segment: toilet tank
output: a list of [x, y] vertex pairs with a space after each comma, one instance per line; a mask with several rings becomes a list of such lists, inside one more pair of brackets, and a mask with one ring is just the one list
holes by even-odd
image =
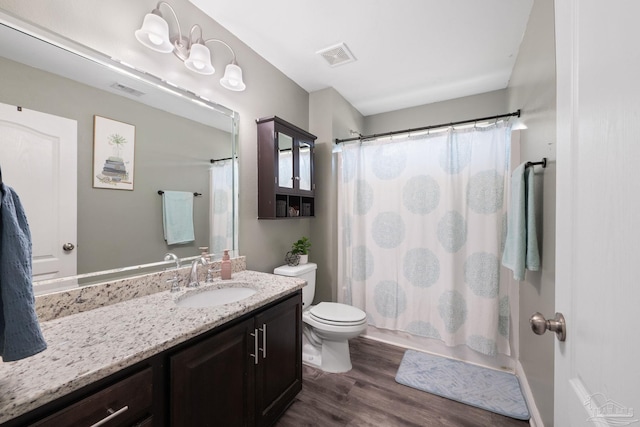
[[317, 266], [314, 262], [295, 266], [284, 265], [274, 269], [274, 274], [283, 276], [300, 278], [307, 281], [307, 285], [303, 287], [302, 291], [303, 303], [303, 310], [311, 306], [315, 294], [316, 278], [316, 272]]

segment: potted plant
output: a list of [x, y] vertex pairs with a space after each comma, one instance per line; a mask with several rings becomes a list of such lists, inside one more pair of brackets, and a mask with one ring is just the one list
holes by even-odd
[[311, 244], [308, 238], [303, 236], [302, 238], [297, 241], [293, 243], [291, 253], [299, 256], [300, 261], [298, 262], [301, 264], [306, 264], [308, 261], [308, 252]]

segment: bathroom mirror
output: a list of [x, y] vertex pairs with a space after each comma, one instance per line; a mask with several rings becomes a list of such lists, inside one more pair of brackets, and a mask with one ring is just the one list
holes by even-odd
[[[171, 251], [182, 259], [196, 256], [204, 246], [218, 258], [223, 248], [237, 255], [237, 114], [231, 110], [74, 42], [0, 13], [0, 103], [7, 104], [74, 120], [77, 124], [77, 240], [73, 243], [77, 259], [77, 273], [67, 280], [45, 276], [33, 283], [37, 293], [62, 288], [61, 283], [87, 283], [130, 274], [134, 271], [160, 270], [172, 264], [162, 264], [165, 253]], [[135, 171], [133, 190], [93, 188], [94, 120], [95, 115], [135, 126]], [[163, 233], [161, 192], [167, 190], [198, 192], [193, 201], [195, 240], [186, 244], [167, 245]], [[11, 165], [1, 157], [4, 183], [16, 189], [21, 185], [12, 180]]]
[[290, 136], [280, 132], [278, 132], [278, 158], [279, 173], [278, 186], [282, 188], [293, 188], [294, 172], [294, 167], [292, 159], [293, 145], [293, 138]]

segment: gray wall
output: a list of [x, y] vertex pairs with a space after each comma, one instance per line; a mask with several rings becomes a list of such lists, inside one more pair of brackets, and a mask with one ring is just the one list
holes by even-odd
[[373, 134], [396, 130], [400, 130], [424, 126], [441, 124], [450, 122], [502, 114], [512, 112], [507, 109], [507, 96], [506, 89], [495, 91], [446, 101], [369, 116], [365, 118], [364, 134]]
[[[160, 261], [166, 251], [171, 250], [182, 257], [197, 253], [198, 246], [209, 246], [209, 159], [231, 156], [231, 134], [168, 113], [125, 98], [11, 61], [0, 58], [0, 102], [76, 120], [78, 128], [78, 235], [77, 243], [78, 274], [131, 265]], [[93, 188], [93, 143], [94, 114], [136, 125], [134, 191], [102, 189]], [[161, 198], [156, 191], [162, 190], [198, 191], [204, 195], [194, 200], [194, 225], [197, 241], [182, 245], [166, 245], [162, 232]], [[5, 176], [5, 181], [11, 186], [10, 177]]]
[[555, 268], [556, 154], [556, 76], [555, 61], [554, 0], [535, 0], [526, 31], [508, 89], [510, 108], [522, 108], [521, 120], [528, 128], [521, 131], [521, 161], [537, 160], [547, 156], [549, 163], [546, 169], [536, 168], [536, 181], [538, 241], [541, 252], [541, 272], [526, 272], [525, 280], [520, 285], [520, 339], [519, 358], [545, 426], [553, 425], [554, 403], [554, 334], [534, 335], [529, 328], [529, 318], [536, 310], [551, 318], [555, 312]]
[[337, 249], [337, 175], [335, 159], [333, 152], [334, 138], [345, 138], [350, 136], [349, 129], [358, 130], [363, 128], [363, 116], [332, 88], [310, 93], [310, 130], [317, 136], [315, 152], [315, 177], [317, 185], [316, 196], [316, 215], [311, 232], [311, 239], [313, 243], [310, 259], [318, 265], [315, 301], [337, 301], [337, 270], [338, 266]]
[[229, 52], [218, 46], [212, 47], [216, 72], [213, 76], [200, 76], [185, 69], [182, 63], [171, 54], [164, 55], [148, 50], [138, 43], [133, 34], [141, 25], [144, 16], [158, 4], [155, 0], [136, 1], [120, 0], [105, 1], [91, 0], [0, 0], [0, 8], [57, 33], [86, 45], [96, 50], [126, 62], [237, 111], [240, 115], [239, 136], [239, 171], [240, 175], [239, 202], [239, 243], [240, 253], [247, 256], [247, 268], [262, 271], [270, 271], [275, 267], [284, 263], [284, 256], [293, 242], [303, 235], [309, 236], [314, 219], [257, 220], [257, 141], [255, 119], [262, 117], [276, 115], [304, 129], [308, 129], [309, 115], [309, 94], [241, 42], [234, 36], [186, 0], [174, 0], [170, 2], [176, 11], [183, 29], [197, 23], [201, 25], [205, 37], [217, 37], [229, 43], [234, 49], [247, 86], [245, 92], [231, 92], [221, 87], [219, 81], [225, 66], [231, 59]]

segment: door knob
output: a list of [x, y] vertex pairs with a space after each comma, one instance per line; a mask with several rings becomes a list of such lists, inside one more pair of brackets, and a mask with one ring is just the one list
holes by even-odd
[[64, 251], [69, 252], [75, 249], [75, 246], [71, 243], [64, 243], [62, 247]]
[[556, 333], [558, 340], [562, 342], [566, 340], [566, 323], [564, 317], [561, 313], [556, 313], [554, 319], [547, 320], [541, 313], [537, 312], [531, 316], [530, 321], [531, 328], [533, 332], [539, 335], [543, 334], [548, 330]]

